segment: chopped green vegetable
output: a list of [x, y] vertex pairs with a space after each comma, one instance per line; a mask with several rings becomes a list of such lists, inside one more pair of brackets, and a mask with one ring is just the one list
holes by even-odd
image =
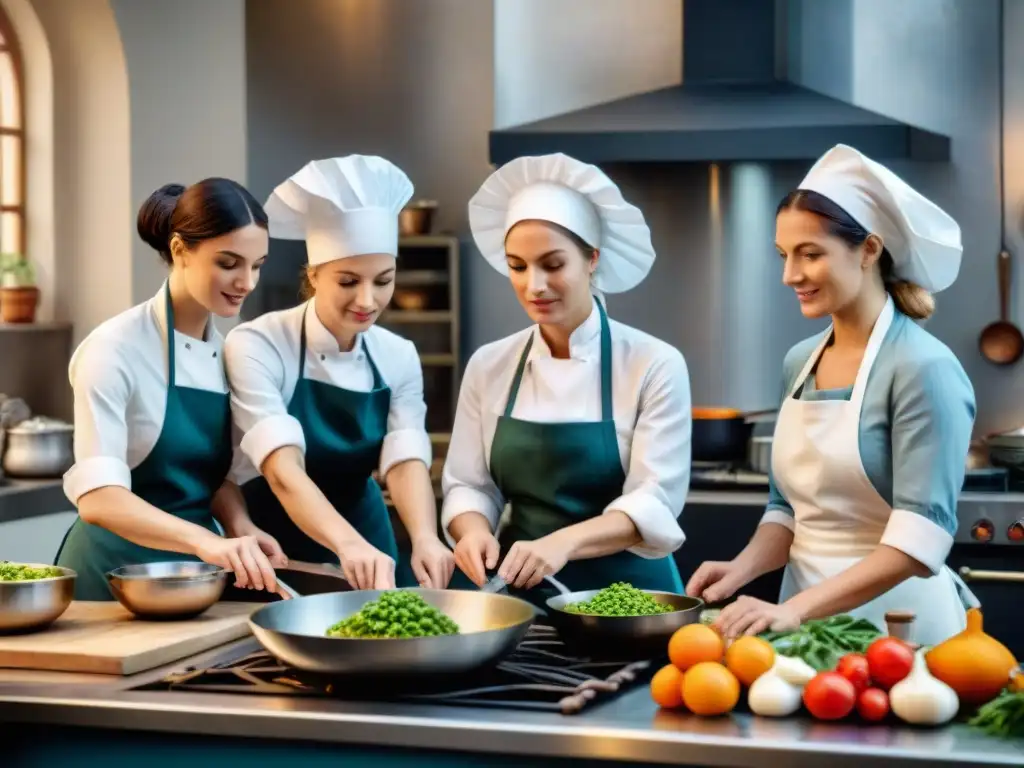
[[709, 626], [715, 623], [721, 613], [721, 609], [709, 609], [701, 612], [699, 618], [699, 622], [704, 625]]
[[62, 570], [54, 566], [44, 566], [40, 567], [14, 563], [6, 561], [0, 561], [0, 582], [14, 582], [39, 580], [63, 576]]
[[846, 615], [838, 615], [826, 619], [807, 621], [796, 631], [762, 633], [761, 637], [769, 641], [780, 655], [800, 658], [819, 672], [832, 670], [843, 655], [853, 652], [864, 653], [869, 645], [882, 634], [871, 622]]
[[423, 600], [419, 595], [408, 591], [391, 591], [383, 594], [377, 600], [366, 603], [357, 613], [329, 627], [326, 632], [327, 637], [356, 639], [411, 638], [459, 634], [459, 626], [443, 613]]
[[1006, 689], [998, 697], [980, 707], [975, 716], [970, 720], [969, 724], [980, 729], [990, 735], [1006, 738], [1024, 738], [1024, 691], [1011, 691]]
[[653, 597], [627, 583], [617, 582], [600, 591], [589, 600], [566, 605], [563, 610], [570, 613], [603, 616], [625, 617], [655, 615], [674, 611], [672, 606], [657, 602]]

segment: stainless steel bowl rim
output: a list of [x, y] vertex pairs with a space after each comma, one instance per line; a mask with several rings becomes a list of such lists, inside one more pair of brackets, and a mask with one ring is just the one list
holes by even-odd
[[168, 582], [193, 581], [203, 581], [221, 577], [226, 571], [223, 567], [204, 563], [194, 563], [190, 561], [168, 561], [168, 564], [180, 564], [199, 565], [205, 568], [205, 572], [192, 574], [177, 574], [155, 575], [151, 573], [141, 573], [135, 574], [123, 573], [124, 569], [140, 567], [136, 565], [125, 565], [107, 572], [106, 575], [108, 579], [118, 579], [126, 581], [164, 581]]
[[651, 618], [661, 616], [670, 616], [676, 613], [681, 613], [703, 607], [706, 603], [701, 599], [678, 593], [668, 592], [660, 590], [639, 590], [653, 596], [664, 596], [678, 599], [682, 598], [695, 601], [694, 605], [683, 608], [676, 608], [671, 611], [655, 614], [647, 614], [624, 616], [611, 616], [600, 614], [587, 614], [569, 611], [554, 604], [564, 601], [563, 605], [584, 601], [593, 597], [603, 590], [585, 590], [562, 594], [556, 595], [548, 599], [545, 604], [550, 609], [569, 616], [589, 616], [602, 619], [615, 620], [613, 619], [633, 620], [641, 618]]

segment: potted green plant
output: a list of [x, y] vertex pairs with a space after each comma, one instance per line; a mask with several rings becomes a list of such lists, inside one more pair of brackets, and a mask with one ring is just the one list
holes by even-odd
[[16, 253], [1, 253], [0, 258], [0, 320], [9, 323], [30, 323], [34, 321], [39, 299], [39, 290], [36, 285], [35, 270], [32, 264], [24, 255]]

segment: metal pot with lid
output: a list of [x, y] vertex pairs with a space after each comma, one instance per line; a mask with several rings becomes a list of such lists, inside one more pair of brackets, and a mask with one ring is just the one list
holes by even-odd
[[63, 421], [36, 416], [6, 430], [6, 446], [3, 453], [3, 469], [10, 477], [35, 478], [61, 477], [73, 464], [73, 426]]

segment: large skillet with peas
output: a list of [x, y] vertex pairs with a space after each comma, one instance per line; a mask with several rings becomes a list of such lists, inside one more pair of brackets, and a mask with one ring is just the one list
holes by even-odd
[[666, 654], [668, 640], [680, 626], [698, 622], [705, 603], [700, 599], [674, 593], [637, 589], [626, 583], [617, 583], [603, 589], [561, 594], [546, 600], [548, 619], [557, 629], [565, 642], [596, 654], [634, 659]]
[[263, 646], [281, 660], [302, 670], [334, 675], [424, 675], [462, 673], [493, 664], [513, 650], [526, 633], [537, 612], [528, 602], [510, 596], [474, 591], [417, 589], [387, 591], [369, 590], [319, 594], [271, 603], [257, 610], [250, 618], [250, 628]]

